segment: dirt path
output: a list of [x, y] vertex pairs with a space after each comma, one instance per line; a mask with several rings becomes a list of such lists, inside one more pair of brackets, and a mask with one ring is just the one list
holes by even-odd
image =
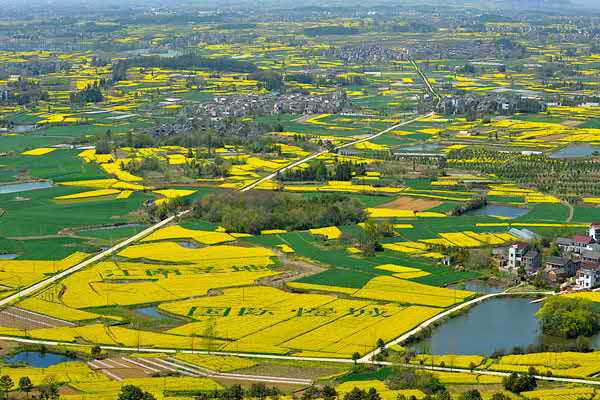
[[574, 208], [569, 202], [565, 201], [563, 201], [562, 204], [566, 205], [569, 209], [569, 215], [566, 221], [566, 223], [571, 223], [574, 216]]

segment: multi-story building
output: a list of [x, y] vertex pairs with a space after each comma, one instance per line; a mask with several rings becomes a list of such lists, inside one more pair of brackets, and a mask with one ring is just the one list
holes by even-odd
[[576, 284], [578, 288], [585, 289], [591, 289], [600, 286], [600, 264], [597, 263], [583, 262], [576, 274]]
[[501, 264], [500, 267], [507, 272], [513, 274], [518, 274], [519, 269], [523, 268], [527, 274], [534, 274], [541, 265], [541, 258], [539, 252], [536, 250], [531, 248], [529, 244], [525, 243], [517, 243], [507, 247], [506, 262]]

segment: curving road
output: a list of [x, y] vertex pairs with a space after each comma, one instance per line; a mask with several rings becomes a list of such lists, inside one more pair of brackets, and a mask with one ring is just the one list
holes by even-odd
[[[512, 288], [508, 288], [504, 292], [488, 294], [457, 305], [423, 322], [416, 327], [393, 340], [383, 347], [387, 349], [393, 345], [402, 343], [422, 331], [436, 322], [451, 315], [451, 314], [462, 309], [495, 297], [517, 295], [537, 295], [541, 294], [546, 295], [555, 294], [552, 292], [509, 292]], [[383, 350], [381, 348], [377, 348], [364, 356], [359, 360], [364, 363], [376, 363], [373, 358]]]

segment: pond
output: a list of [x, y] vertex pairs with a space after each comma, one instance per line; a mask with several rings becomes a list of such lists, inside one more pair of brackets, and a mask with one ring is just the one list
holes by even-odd
[[484, 215], [501, 217], [514, 218], [521, 216], [527, 213], [530, 209], [517, 207], [500, 205], [488, 205], [472, 212], [473, 215]]
[[35, 368], [46, 368], [53, 365], [68, 361], [72, 361], [72, 359], [64, 355], [49, 352], [31, 351], [24, 351], [26, 352], [21, 352], [9, 357], [4, 358], [4, 362], [13, 365], [17, 365], [23, 363]]
[[10, 260], [14, 259], [18, 257], [18, 254], [12, 253], [9, 253], [5, 254], [0, 254], [0, 260]]
[[150, 306], [146, 307], [140, 308], [135, 309], [136, 312], [144, 316], [150, 317], [153, 318], [159, 318], [163, 317], [159, 311], [158, 310], [156, 306]]
[[[531, 299], [515, 297], [502, 297], [491, 299], [475, 306], [464, 314], [451, 319], [434, 329], [430, 337], [408, 346], [418, 352], [426, 351], [431, 354], [470, 354], [489, 355], [500, 350], [509, 351], [518, 346], [524, 348], [538, 343], [545, 338], [541, 334], [535, 314], [541, 307], [540, 303], [530, 304]], [[596, 347], [600, 346], [600, 334], [591, 338], [592, 346]]]
[[9, 130], [16, 133], [22, 133], [31, 131], [35, 129], [35, 125], [15, 125], [14, 127]]
[[34, 190], [50, 188], [53, 187], [52, 182], [46, 181], [41, 181], [39, 182], [31, 182], [15, 184], [4, 185], [0, 185], [0, 194], [5, 194], [22, 192]]
[[176, 243], [185, 248], [194, 249], [199, 248], [198, 244], [196, 242], [190, 241], [179, 241]]
[[555, 152], [550, 155], [550, 157], [555, 159], [560, 158], [570, 158], [587, 157], [593, 155], [596, 153], [600, 153], [600, 146], [595, 145], [583, 144], [572, 144]]
[[403, 148], [399, 149], [400, 150], [404, 152], [434, 152], [441, 148], [442, 147], [438, 144], [429, 144], [425, 143], [427, 144], [420, 144]]

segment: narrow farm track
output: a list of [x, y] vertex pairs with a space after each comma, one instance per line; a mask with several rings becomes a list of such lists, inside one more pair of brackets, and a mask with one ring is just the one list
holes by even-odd
[[[136, 366], [146, 371], [152, 372], [157, 370], [176, 371], [189, 376], [202, 376], [216, 378], [307, 385], [311, 384], [310, 380], [290, 377], [278, 377], [216, 372], [169, 357], [165, 360], [150, 356], [136, 360], [125, 357], [107, 360], [92, 360], [87, 364], [94, 369], [100, 370], [117, 381], [124, 380], [118, 373], [118, 368], [130, 368]], [[21, 290], [5, 298], [0, 300], [0, 306], [9, 317], [33, 320], [38, 324], [47, 325], [63, 322], [59, 320], [45, 320], [42, 315], [20, 314], [27, 311], [14, 308], [6, 308], [11, 304], [33, 294], [42, 289], [115, 253], [171, 223], [177, 218], [188, 214], [192, 210], [186, 210], [168, 218], [70, 268]], [[146, 348], [122, 346], [98, 345], [102, 350], [118, 352], [155, 353], [174, 355], [178, 353], [189, 354], [234, 356], [257, 359], [276, 360], [311, 361], [352, 364], [356, 361], [345, 358], [311, 357], [302, 357], [268, 354], [229, 352], [200, 351], [191, 349], [171, 348]], [[434, 115], [430, 113], [393, 125], [375, 134], [340, 145], [331, 150], [323, 150], [312, 154], [279, 169], [239, 189], [240, 192], [247, 192], [274, 178], [280, 173], [317, 158], [329, 152], [342, 149], [377, 138], [401, 127]], [[418, 326], [386, 344], [385, 348], [405, 341], [420, 332], [427, 327], [459, 310], [495, 297], [511, 295], [513, 293], [505, 292], [485, 295], [455, 306], [425, 321]], [[90, 348], [96, 345], [37, 339], [1, 335], [1, 341], [50, 346], [64, 346]], [[501, 376], [509, 376], [509, 372], [440, 367], [409, 364], [402, 364], [409, 368], [422, 369], [445, 372], [457, 372], [480, 375]], [[536, 376], [539, 380], [600, 386], [600, 380], [575, 379], [571, 378]], [[359, 364], [370, 364], [384, 366], [394, 365], [393, 363], [375, 361], [375, 357], [382, 351], [379, 347], [355, 362]], [[414, 60], [409, 60], [424, 82], [430, 94], [439, 99], [439, 95]]]
[[[280, 173], [296, 167], [304, 163], [317, 158], [331, 151], [327, 150], [323, 150], [296, 161], [288, 165], [283, 167], [239, 190], [245, 192], [253, 189], [263, 183], [273, 179]], [[333, 149], [334, 151], [349, 147], [371, 140], [375, 139], [398, 128], [415, 122], [421, 119], [433, 115], [433, 113], [419, 116], [410, 120], [405, 121], [392, 126], [375, 134], [338, 146]]]
[[[174, 216], [172, 216], [149, 227], [139, 233], [88, 259], [59, 273], [21, 290], [1, 300], [0, 301], [0, 308], [22, 299], [74, 273], [115, 253], [161, 228], [167, 225], [177, 218], [187, 214], [192, 210], [185, 210]], [[301, 164], [309, 161], [329, 152], [328, 150], [323, 150], [296, 161], [238, 190], [245, 192], [253, 189], [262, 183], [271, 180], [279, 173], [295, 167]], [[335, 147], [334, 150], [337, 150], [352, 146], [366, 141], [374, 139], [402, 126], [415, 122], [433, 114], [425, 114], [392, 126], [373, 135]]]
[[425, 74], [414, 60], [409, 55], [409, 62], [411, 63], [413, 67], [420, 76], [424, 82], [430, 94], [435, 97], [440, 101], [441, 97], [434, 87], [431, 84], [428, 77]]

